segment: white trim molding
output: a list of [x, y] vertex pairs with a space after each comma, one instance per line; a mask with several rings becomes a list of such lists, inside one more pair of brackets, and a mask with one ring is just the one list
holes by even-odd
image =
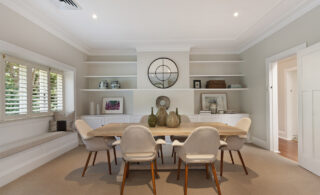
[[[273, 105], [274, 94], [271, 91], [278, 87], [273, 82], [277, 81], [277, 77], [275, 78], [274, 79], [275, 75], [272, 75], [274, 71], [272, 71], [272, 67], [275, 65], [277, 66], [278, 61], [286, 58], [296, 54], [307, 47], [307, 43], [303, 43], [280, 53], [270, 57], [265, 60], [266, 66], [266, 89], [267, 93], [266, 104], [266, 127], [268, 134], [267, 138], [268, 137], [267, 141], [269, 148], [270, 151], [278, 152], [278, 129], [276, 128], [278, 125], [277, 117], [278, 119], [277, 112], [274, 116], [274, 112], [271, 105]], [[275, 117], [277, 119], [274, 121]], [[274, 102], [277, 104], [277, 101]]]
[[251, 136], [251, 142], [255, 145], [259, 146], [265, 149], [268, 149], [268, 143], [267, 141], [254, 136]]

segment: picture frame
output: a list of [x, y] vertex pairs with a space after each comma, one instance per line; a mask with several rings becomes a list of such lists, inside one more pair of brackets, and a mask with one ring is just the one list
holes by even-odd
[[104, 98], [103, 99], [102, 108], [102, 112], [105, 114], [123, 114], [123, 97], [106, 97]]
[[227, 95], [225, 94], [202, 94], [202, 110], [206, 111], [210, 110], [210, 104], [215, 103], [217, 104], [217, 111], [221, 110], [226, 111], [227, 111]]
[[201, 80], [193, 80], [193, 88], [198, 89], [202, 88], [201, 87]]

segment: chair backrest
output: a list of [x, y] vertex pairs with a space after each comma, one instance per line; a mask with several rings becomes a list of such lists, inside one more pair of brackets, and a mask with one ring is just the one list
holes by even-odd
[[218, 132], [215, 128], [211, 127], [203, 126], [204, 127], [199, 127], [194, 130], [189, 136], [185, 142], [184, 146], [183, 147], [185, 153], [188, 154], [212, 154], [216, 156], [217, 156], [218, 151], [220, 144], [220, 137]]
[[149, 116], [148, 115], [144, 115], [140, 120], [140, 123], [148, 123], [148, 118]]
[[93, 137], [92, 136], [88, 136], [88, 133], [93, 130], [84, 120], [76, 120], [75, 124], [76, 128], [80, 135], [83, 140], [89, 139]]
[[123, 154], [132, 153], [146, 153], [153, 152], [155, 151], [156, 143], [151, 133], [150, 129], [144, 126], [138, 125], [131, 125], [126, 128], [123, 133], [121, 139], [120, 147]]
[[236, 125], [236, 127], [246, 131], [248, 132], [250, 128], [251, 124], [251, 119], [249, 118], [244, 118], [240, 119]]

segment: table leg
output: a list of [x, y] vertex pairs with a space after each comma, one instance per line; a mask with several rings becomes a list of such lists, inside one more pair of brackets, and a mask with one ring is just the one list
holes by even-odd
[[121, 163], [120, 170], [118, 173], [117, 177], [116, 178], [117, 182], [122, 182], [123, 178], [124, 170], [125, 163], [122, 159]]

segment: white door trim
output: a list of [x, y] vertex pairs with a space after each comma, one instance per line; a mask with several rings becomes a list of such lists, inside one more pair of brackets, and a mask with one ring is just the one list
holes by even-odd
[[266, 127], [268, 134], [268, 140], [269, 150], [275, 152], [279, 152], [278, 149], [278, 118], [277, 113], [278, 115], [277, 106], [277, 83], [273, 83], [278, 81], [277, 80], [276, 76], [277, 76], [275, 69], [277, 66], [277, 62], [282, 59], [289, 57], [296, 54], [303, 49], [307, 48], [307, 44], [306, 42], [302, 44], [301, 44], [282, 52], [270, 57], [266, 58], [266, 89], [267, 93], [266, 100]]

